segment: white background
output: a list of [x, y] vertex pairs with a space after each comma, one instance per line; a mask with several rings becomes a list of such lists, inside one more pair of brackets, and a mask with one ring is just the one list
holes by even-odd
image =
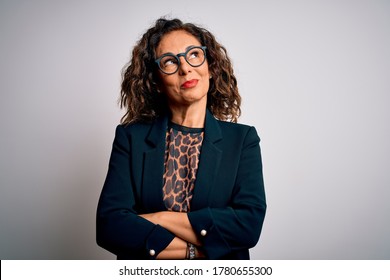
[[158, 17], [166, 15], [202, 25], [211, 31], [228, 50], [234, 65], [243, 101], [241, 122], [255, 126], [260, 134], [268, 205], [268, 210], [259, 244], [251, 250], [252, 259], [390, 259], [390, 128], [389, 124], [390, 86], [390, 2], [377, 0], [290, 1], [286, 0], [220, 1], [201, 0], [193, 1], [25, 1], [0, 0], [0, 259], [114, 259], [113, 255], [98, 247], [95, 242], [95, 214], [97, 201], [105, 178], [115, 128], [122, 114], [117, 105], [119, 94], [122, 68], [129, 59], [131, 50], [136, 42]]

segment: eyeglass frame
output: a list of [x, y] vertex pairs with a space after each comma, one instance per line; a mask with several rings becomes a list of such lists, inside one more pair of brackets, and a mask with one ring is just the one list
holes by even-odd
[[[178, 71], [181, 64], [180, 57], [183, 56], [186, 62], [192, 67], [199, 67], [202, 65], [203, 65], [207, 58], [206, 49], [208, 48], [205, 46], [192, 46], [189, 48], [184, 52], [175, 55], [172, 53], [166, 53], [161, 56], [155, 60], [155, 62], [158, 66], [159, 70], [163, 72], [164, 74], [169, 75], [175, 74]], [[204, 54], [204, 59], [202, 63], [196, 66], [194, 66], [187, 60], [186, 56], [188, 53], [189, 52], [195, 48], [201, 48]], [[176, 58], [178, 62], [177, 68], [174, 72], [170, 73], [165, 72], [160, 66], [160, 61], [167, 56], [171, 56]]]

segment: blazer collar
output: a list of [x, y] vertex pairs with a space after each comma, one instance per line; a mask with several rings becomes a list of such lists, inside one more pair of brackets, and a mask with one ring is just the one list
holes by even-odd
[[[158, 146], [161, 141], [165, 143], [165, 134], [167, 129], [168, 123], [168, 115], [164, 115], [156, 119], [146, 139], [146, 141], [155, 146]], [[221, 129], [218, 122], [209, 110], [207, 108], [206, 112], [205, 123], [205, 137], [209, 142], [214, 143], [221, 139], [222, 139], [222, 134]]]
[[154, 146], [158, 146], [159, 143], [164, 142], [165, 144], [165, 134], [167, 129], [168, 123], [168, 115], [164, 115], [160, 117], [156, 119], [156, 120], [153, 124], [149, 133], [146, 139], [146, 141]]
[[212, 143], [214, 143], [221, 139], [222, 139], [222, 134], [220, 126], [218, 122], [209, 110], [206, 111], [205, 128], [205, 139], [206, 139]]

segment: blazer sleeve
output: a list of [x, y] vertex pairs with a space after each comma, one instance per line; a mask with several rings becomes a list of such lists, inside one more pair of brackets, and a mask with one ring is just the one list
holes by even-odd
[[[130, 141], [124, 130], [123, 126], [118, 126], [116, 132], [109, 163], [108, 173], [99, 200], [97, 211], [97, 218], [96, 225], [97, 229], [96, 236], [98, 245], [117, 255], [137, 255], [141, 258], [148, 258], [153, 259], [173, 240], [174, 235], [162, 227], [154, 224], [142, 218], [137, 215], [135, 198], [134, 197], [131, 179], [130, 162]], [[151, 254], [152, 249], [155, 253]]]
[[243, 144], [233, 193], [230, 204], [224, 208], [205, 208], [188, 213], [189, 220], [194, 229], [199, 235], [203, 243], [203, 249], [206, 255], [210, 259], [219, 259], [237, 250], [248, 249], [256, 245], [260, 236], [266, 210], [266, 203], [263, 179], [262, 164], [259, 144], [260, 140], [254, 127], [251, 127], [246, 134]]

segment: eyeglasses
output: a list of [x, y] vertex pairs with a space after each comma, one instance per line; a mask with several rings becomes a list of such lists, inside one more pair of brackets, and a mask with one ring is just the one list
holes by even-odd
[[160, 70], [164, 73], [170, 75], [175, 73], [178, 71], [180, 64], [180, 57], [183, 56], [188, 64], [194, 67], [198, 67], [202, 65], [206, 59], [206, 52], [207, 46], [191, 46], [186, 52], [175, 55], [171, 53], [167, 53], [162, 55], [162, 56], [155, 60]]

